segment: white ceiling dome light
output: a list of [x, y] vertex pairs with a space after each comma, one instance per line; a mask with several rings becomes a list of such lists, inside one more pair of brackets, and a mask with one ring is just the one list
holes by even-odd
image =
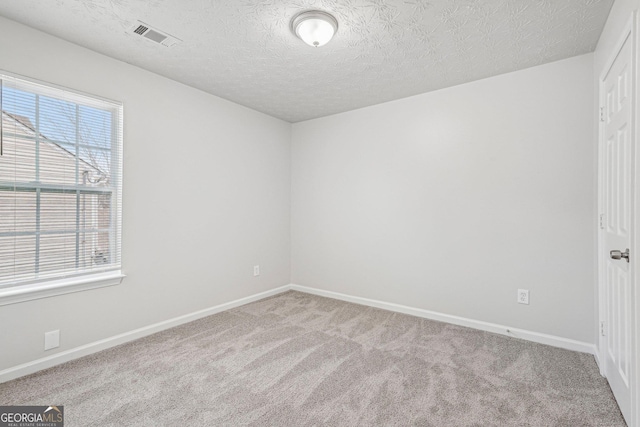
[[323, 46], [331, 40], [338, 28], [338, 22], [333, 16], [325, 12], [315, 10], [313, 11], [305, 11], [294, 16], [291, 22], [291, 28], [294, 33], [307, 44], [314, 47]]

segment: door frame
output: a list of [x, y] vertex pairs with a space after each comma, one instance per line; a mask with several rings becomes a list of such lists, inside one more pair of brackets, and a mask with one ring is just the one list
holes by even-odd
[[601, 332], [601, 325], [606, 319], [605, 268], [608, 255], [604, 246], [604, 232], [600, 225], [600, 218], [604, 211], [604, 128], [600, 119], [600, 108], [605, 105], [604, 88], [604, 80], [626, 40], [630, 40], [632, 44], [632, 77], [631, 86], [632, 106], [631, 136], [633, 140], [632, 148], [632, 169], [631, 174], [634, 184], [632, 196], [632, 205], [635, 211], [631, 222], [630, 263], [631, 303], [630, 348], [631, 356], [630, 373], [630, 394], [631, 402], [630, 427], [640, 427], [640, 296], [639, 277], [636, 266], [640, 264], [640, 178], [639, 174], [640, 156], [640, 150], [638, 146], [638, 76], [637, 55], [638, 45], [637, 11], [634, 11], [624, 27], [619, 38], [610, 54], [608, 59], [600, 73], [598, 83], [598, 165], [598, 219], [597, 223], [598, 237], [597, 251], [598, 269], [597, 273], [598, 289], [598, 315], [597, 336], [598, 350], [596, 355], [599, 360], [600, 373], [604, 376], [604, 368], [606, 353], [606, 338]]

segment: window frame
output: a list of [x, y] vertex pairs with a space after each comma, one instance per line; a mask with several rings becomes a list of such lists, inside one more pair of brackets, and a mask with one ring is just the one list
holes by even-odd
[[[104, 287], [120, 284], [126, 275], [122, 272], [122, 199], [123, 167], [123, 124], [124, 110], [123, 103], [77, 90], [13, 73], [0, 69], [0, 79], [9, 78], [21, 80], [29, 84], [37, 85], [45, 91], [50, 90], [55, 92], [61, 90], [96, 102], [101, 108], [108, 107], [114, 109], [115, 123], [112, 124], [112, 143], [117, 144], [111, 151], [113, 157], [111, 170], [116, 179], [114, 184], [111, 188], [75, 189], [79, 191], [98, 194], [110, 194], [115, 204], [111, 212], [111, 216], [114, 233], [110, 233], [111, 247], [119, 250], [120, 262], [115, 265], [113, 269], [96, 272], [83, 272], [79, 270], [68, 276], [45, 277], [8, 286], [0, 287], [0, 306]], [[64, 191], [69, 191], [69, 186], [45, 184], [34, 182], [22, 187], [28, 191], [37, 191], [37, 189], [46, 189], [45, 191], [60, 191], [60, 187], [65, 187]], [[115, 251], [111, 251], [112, 260], [115, 259]]]

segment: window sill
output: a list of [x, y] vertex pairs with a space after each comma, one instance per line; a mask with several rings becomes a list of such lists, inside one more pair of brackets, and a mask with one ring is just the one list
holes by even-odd
[[71, 293], [77, 292], [120, 284], [125, 276], [121, 271], [113, 271], [115, 272], [101, 273], [87, 276], [59, 279], [4, 289], [0, 289], [0, 306]]

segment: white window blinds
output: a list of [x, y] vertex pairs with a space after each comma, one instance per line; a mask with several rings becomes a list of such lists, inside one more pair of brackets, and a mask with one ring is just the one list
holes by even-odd
[[1, 138], [0, 171], [0, 288], [74, 276], [88, 275], [121, 269], [121, 191], [122, 151], [122, 108], [120, 104], [0, 73]]

